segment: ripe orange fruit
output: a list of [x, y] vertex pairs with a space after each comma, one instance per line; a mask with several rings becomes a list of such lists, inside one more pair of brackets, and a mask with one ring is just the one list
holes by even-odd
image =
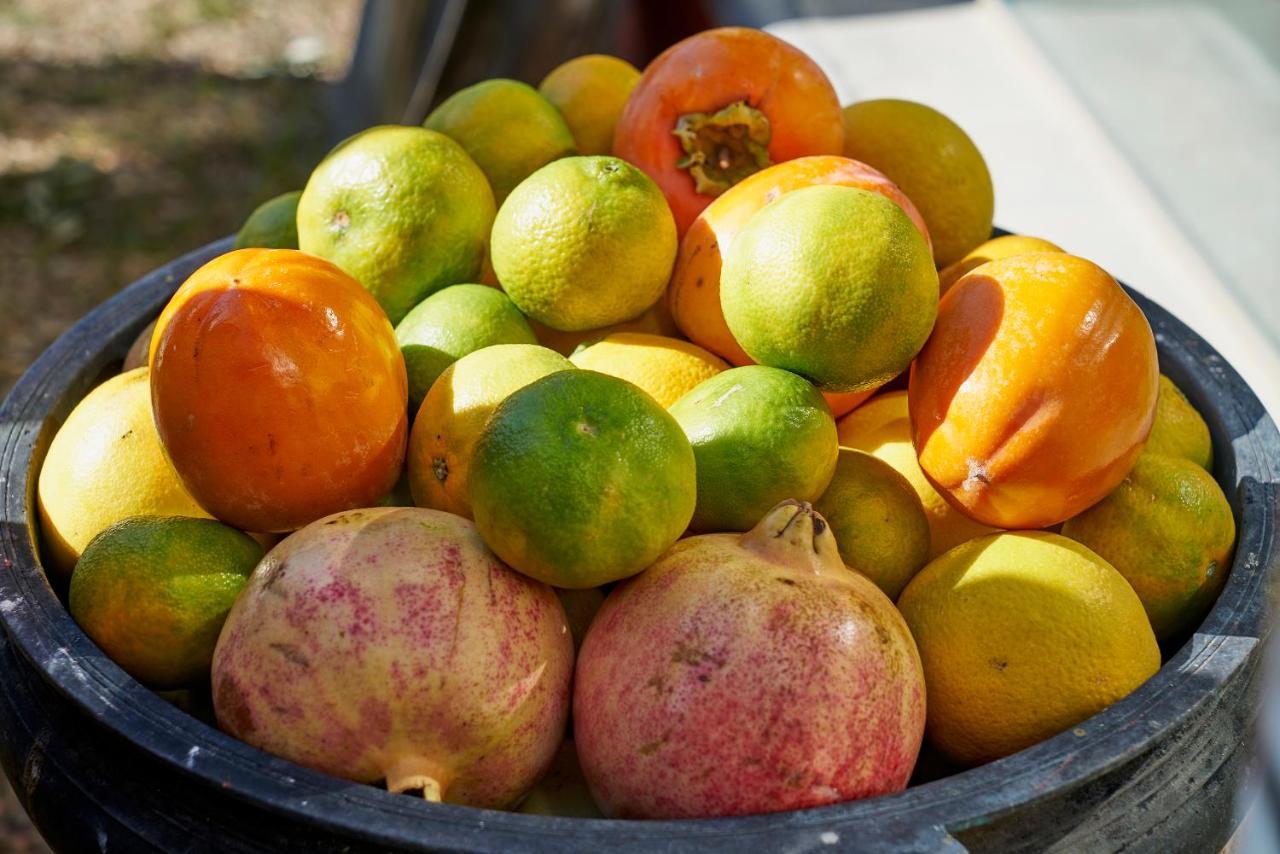
[[699, 33], [670, 47], [649, 64], [628, 101], [615, 129], [613, 153], [641, 168], [659, 185], [669, 204], [681, 235], [713, 198], [751, 174], [773, 164], [808, 155], [841, 153], [844, 143], [844, 126], [838, 98], [827, 77], [812, 59], [793, 46], [763, 31], [729, 26]]
[[219, 257], [199, 268], [177, 291], [159, 318], [150, 353], [152, 408], [161, 439], [186, 487], [201, 505], [218, 518], [242, 529], [269, 532], [291, 530], [333, 512], [372, 505], [393, 487], [401, 471], [407, 435], [407, 381], [405, 367], [391, 325], [374, 297], [338, 267], [316, 256], [288, 249], [243, 249]]
[[1159, 376], [1154, 336], [1143, 313], [1109, 274], [1092, 262], [1059, 252], [1011, 257], [985, 264], [957, 281], [942, 299], [933, 333], [912, 366], [908, 396], [914, 443], [924, 475], [952, 504], [976, 521], [1002, 528], [1042, 528], [1061, 522], [1100, 500], [1120, 483], [1141, 451], [1154, 418]]

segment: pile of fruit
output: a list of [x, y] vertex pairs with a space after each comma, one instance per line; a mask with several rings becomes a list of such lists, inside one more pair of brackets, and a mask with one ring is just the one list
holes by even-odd
[[935, 766], [961, 768], [1003, 757], [1070, 728], [1136, 689], [1205, 615], [1225, 580], [1235, 534], [1230, 506], [1213, 478], [1207, 425], [1158, 367], [1154, 337], [1139, 308], [1101, 267], [1036, 237], [992, 235], [993, 189], [983, 158], [960, 127], [925, 105], [889, 99], [842, 106], [822, 70], [794, 47], [756, 30], [715, 29], [673, 45], [642, 73], [614, 57], [584, 56], [555, 69], [537, 89], [508, 79], [483, 82], [448, 97], [420, 127], [376, 126], [341, 143], [315, 169], [304, 190], [269, 201], [249, 217], [233, 250], [201, 267], [181, 286], [115, 376], [85, 396], [53, 439], [38, 480], [45, 563], [82, 629], [128, 673], [251, 745], [327, 773], [456, 804], [563, 814], [641, 818], [739, 815], [801, 808], [900, 791], [910, 783], [925, 741]]

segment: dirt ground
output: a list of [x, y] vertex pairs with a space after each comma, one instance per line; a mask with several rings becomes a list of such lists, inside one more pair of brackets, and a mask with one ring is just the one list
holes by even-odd
[[92, 0], [0, 0], [0, 343], [0, 393], [5, 392], [26, 367], [65, 327], [124, 285], [168, 259], [232, 231], [258, 202], [301, 185], [327, 143], [325, 81], [341, 77], [350, 58], [361, 0]]
[[[302, 185], [328, 141], [326, 82], [341, 78], [350, 59], [362, 4], [355, 0], [0, 0], [0, 396], [59, 333], [103, 299], [162, 262], [234, 230], [258, 202]], [[0, 781], [0, 852], [46, 851], [5, 784]]]

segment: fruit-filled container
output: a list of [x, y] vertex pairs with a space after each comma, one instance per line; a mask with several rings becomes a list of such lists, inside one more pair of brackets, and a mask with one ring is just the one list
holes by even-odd
[[645, 822], [544, 817], [436, 804], [323, 775], [266, 754], [214, 729], [142, 686], [104, 656], [73, 621], [42, 570], [34, 497], [37, 474], [53, 434], [77, 400], [119, 364], [130, 344], [192, 270], [230, 248], [230, 239], [209, 244], [148, 275], [92, 312], [51, 346], [19, 380], [0, 410], [0, 622], [0, 762], [40, 832], [59, 850], [318, 851], [421, 851], [774, 850], [856, 850], [1097, 851], [1122, 848], [1212, 851], [1221, 848], [1238, 821], [1235, 804], [1251, 755], [1250, 736], [1260, 706], [1261, 659], [1269, 634], [1267, 600], [1280, 572], [1280, 434], [1254, 394], [1212, 347], [1164, 309], [1134, 292], [1155, 333], [1161, 366], [1208, 421], [1213, 440], [1214, 474], [1231, 502], [1239, 534], [1229, 578], [1211, 613], [1152, 679], [1121, 701], [1064, 733], [999, 761], [916, 785], [898, 794], [808, 810], [729, 819]]

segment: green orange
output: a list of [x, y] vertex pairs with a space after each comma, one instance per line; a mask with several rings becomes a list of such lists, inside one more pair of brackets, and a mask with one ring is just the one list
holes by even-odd
[[69, 609], [73, 617], [102, 650], [131, 675], [150, 686], [165, 688], [180, 687], [207, 677], [220, 629], [245, 582], [264, 552], [253, 538], [224, 524], [209, 519], [134, 516], [109, 527], [92, 540], [82, 554], [70, 581]]
[[656, 560], [685, 530], [693, 514], [697, 484], [693, 451], [676, 421], [651, 397], [626, 381], [591, 371], [576, 370], [553, 373], [511, 394], [493, 413], [476, 443], [468, 482], [476, 524], [486, 543], [513, 568], [556, 587], [591, 588], [638, 573]]
[[950, 265], [990, 237], [994, 207], [994, 191], [989, 171], [979, 150], [962, 128], [939, 111], [920, 103], [895, 99], [879, 99], [855, 103], [844, 108], [845, 155], [879, 169], [909, 197], [922, 214], [933, 242], [933, 255], [939, 268]]
[[1124, 481], [1107, 497], [1064, 524], [1062, 534], [1085, 545], [1112, 564], [1137, 592], [1159, 640], [1180, 638], [1203, 618], [1219, 594], [1228, 574], [1236, 529], [1230, 505], [1214, 478], [1196, 463], [1180, 457], [1142, 454]]
[[863, 451], [841, 447], [833, 478], [814, 507], [827, 521], [835, 538], [842, 559], [846, 565], [870, 578], [890, 599], [896, 599], [905, 585], [928, 562], [930, 547], [930, 525], [920, 500], [910, 482], [887, 462]]
[[793, 190], [756, 213], [744, 226], [726, 252], [722, 274], [720, 300], [729, 330], [748, 355], [758, 363], [797, 372], [827, 391], [863, 391], [883, 384], [906, 368], [929, 336], [938, 308], [938, 278], [924, 238], [901, 207], [878, 193], [848, 186], [818, 185]]
[[697, 463], [697, 507], [690, 525], [697, 532], [745, 531], [750, 529], [772, 508], [783, 500], [816, 501], [831, 480], [838, 453], [836, 427], [828, 405], [813, 385], [793, 373], [760, 365], [732, 368], [703, 381], [668, 408], [691, 442]]
[[586, 155], [611, 154], [615, 126], [631, 93], [641, 76], [640, 71], [624, 60], [613, 56], [593, 54], [574, 58], [558, 66], [543, 79], [538, 90], [561, 114], [571, 131], [579, 153]]
[[405, 360], [408, 377], [410, 410], [415, 413], [438, 376], [451, 364], [468, 353], [496, 344], [535, 344], [536, 339], [525, 318], [502, 291], [480, 284], [459, 284], [442, 289], [414, 307], [396, 327], [396, 337]]
[[463, 148], [446, 135], [418, 127], [389, 126], [373, 127], [340, 143], [314, 170], [298, 203], [297, 224], [300, 250], [328, 259], [353, 277], [375, 296], [393, 324], [398, 323], [413, 306], [444, 286], [476, 280], [482, 269], [496, 205], [484, 174]]
[[441, 103], [425, 120], [424, 127], [446, 134], [460, 144], [485, 174], [499, 205], [518, 184], [541, 167], [556, 159], [577, 153], [572, 132], [556, 108], [536, 90], [522, 82], [502, 78], [483, 81], [458, 91]]

